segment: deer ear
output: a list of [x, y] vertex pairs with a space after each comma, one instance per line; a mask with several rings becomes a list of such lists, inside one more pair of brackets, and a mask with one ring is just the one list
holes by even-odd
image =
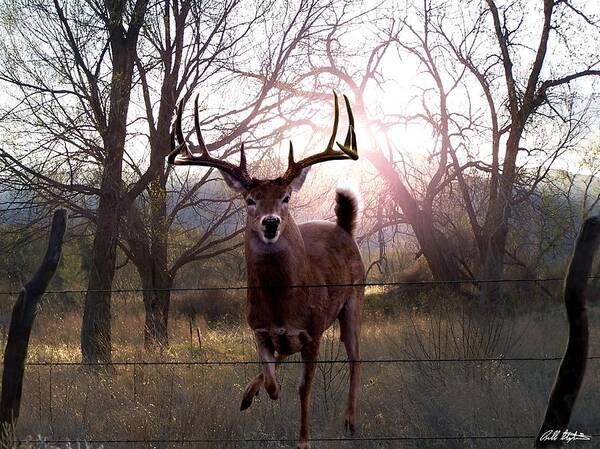
[[226, 173], [222, 171], [220, 171], [222, 176], [229, 188], [238, 193], [239, 193], [243, 194], [247, 192], [247, 190], [238, 180]]
[[302, 186], [305, 180], [307, 175], [310, 170], [310, 166], [308, 167], [303, 169], [297, 177], [293, 179], [290, 185], [293, 191], [299, 191]]

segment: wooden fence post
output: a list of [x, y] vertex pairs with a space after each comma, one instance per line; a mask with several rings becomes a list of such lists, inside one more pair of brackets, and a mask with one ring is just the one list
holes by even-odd
[[2, 425], [0, 439], [3, 448], [15, 447], [14, 428], [19, 415], [24, 371], [30, 335], [39, 302], [55, 272], [60, 258], [63, 239], [66, 227], [66, 210], [60, 209], [54, 212], [47, 250], [44, 259], [36, 272], [30, 280], [22, 289], [13, 308], [4, 356], [4, 368], [2, 378], [2, 388], [0, 402], [0, 424]]
[[565, 281], [564, 290], [564, 299], [569, 325], [569, 335], [566, 350], [557, 375], [552, 391], [549, 398], [546, 413], [535, 443], [535, 448], [558, 448], [562, 447], [561, 435], [567, 428], [575, 402], [584, 378], [588, 353], [588, 346], [589, 332], [585, 293], [593, 262], [594, 256], [600, 242], [600, 217], [593, 217], [586, 220], [583, 225], [574, 250]]

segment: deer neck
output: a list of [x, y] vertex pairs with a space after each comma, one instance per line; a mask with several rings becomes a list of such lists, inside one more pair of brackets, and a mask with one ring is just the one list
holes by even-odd
[[265, 243], [257, 234], [248, 227], [245, 234], [245, 250], [249, 285], [260, 286], [279, 286], [303, 284], [308, 282], [309, 271], [304, 242], [297, 224], [290, 216], [277, 242], [270, 244]]

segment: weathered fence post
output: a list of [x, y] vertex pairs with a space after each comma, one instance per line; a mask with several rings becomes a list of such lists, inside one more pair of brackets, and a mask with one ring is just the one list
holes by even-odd
[[2, 426], [0, 440], [3, 448], [13, 447], [15, 443], [14, 438], [14, 427], [19, 415], [23, 378], [30, 334], [39, 302], [55, 272], [60, 258], [63, 239], [66, 226], [66, 210], [60, 209], [54, 213], [47, 250], [44, 259], [36, 272], [30, 280], [22, 289], [13, 308], [7, 340], [4, 356], [4, 368], [2, 378], [2, 387], [0, 403], [0, 422]]
[[585, 221], [578, 237], [565, 281], [564, 290], [564, 299], [569, 325], [569, 334], [567, 347], [556, 378], [548, 403], [546, 413], [535, 443], [535, 448], [557, 448], [562, 447], [561, 435], [567, 428], [575, 402], [584, 378], [588, 353], [588, 344], [589, 332], [585, 293], [595, 253], [600, 242], [600, 217], [592, 217]]

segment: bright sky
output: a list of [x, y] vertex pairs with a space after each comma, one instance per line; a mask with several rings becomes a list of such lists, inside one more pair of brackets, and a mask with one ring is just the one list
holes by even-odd
[[[381, 88], [371, 83], [366, 92], [365, 98], [370, 120], [383, 120], [394, 114], [409, 114], [421, 111], [418, 88], [431, 85], [431, 81], [423, 72], [413, 57], [404, 54], [400, 56], [393, 48], [387, 54], [382, 65], [382, 71], [387, 81]], [[398, 153], [407, 158], [418, 159], [426, 158], [435, 147], [431, 129], [418, 123], [397, 127], [388, 135]], [[201, 118], [226, 111], [244, 102], [255, 90], [255, 82], [249, 80], [229, 85], [218, 93], [208, 89], [200, 94], [203, 101]], [[297, 156], [321, 150], [326, 145], [333, 119], [333, 102], [330, 102], [318, 119], [327, 131], [315, 137], [307, 126], [289, 130], [289, 137], [293, 137]], [[564, 47], [553, 40], [549, 57], [554, 62], [547, 65], [549, 71], [546, 76], [566, 73], [578, 62], [566, 59]], [[323, 170], [332, 175], [343, 173], [345, 178], [360, 178], [363, 172], [373, 169], [363, 160], [357, 163], [341, 162], [329, 162]], [[387, 144], [381, 135], [371, 139], [364, 128], [364, 121], [357, 117], [357, 131], [359, 148], [364, 150], [375, 147], [387, 150]], [[349, 46], [370, 41], [375, 33], [372, 26], [355, 27], [345, 38]], [[525, 25], [527, 39], [537, 39], [539, 28], [535, 9], [531, 1], [528, 5], [533, 11], [528, 11], [532, 26]], [[587, 80], [576, 83], [579, 95], [589, 98], [598, 92], [598, 85]], [[474, 108], [482, 107], [481, 92], [477, 84], [470, 80], [467, 86]], [[579, 145], [583, 148], [600, 137], [597, 122], [593, 122], [584, 140]], [[459, 92], [451, 97], [451, 107], [462, 112], [466, 110], [466, 102]], [[475, 137], [472, 143], [481, 151], [486, 152], [489, 145], [489, 134]], [[400, 16], [403, 12], [400, 2], [383, 2], [382, 11], [394, 10]], [[346, 128], [345, 111], [341, 100], [341, 119], [338, 140], [343, 141]], [[143, 160], [147, 160], [147, 147], [140, 145], [130, 152]], [[575, 159], [572, 155], [561, 159], [557, 167], [572, 168]], [[285, 162], [288, 145], [287, 140], [274, 149]], [[588, 2], [586, 10], [600, 13], [600, 2]], [[260, 66], [259, 55], [264, 52], [264, 45], [255, 46], [254, 61]], [[590, 117], [599, 116], [597, 99], [591, 105]], [[462, 14], [462, 4], [456, 3], [449, 14]], [[360, 4], [359, 8], [366, 8], [379, 2], [367, 1]], [[210, 130], [204, 130], [208, 142], [216, 137]], [[6, 106], [12, 100], [7, 96], [2, 96], [1, 102]], [[564, 22], [563, 27], [576, 27], [577, 23]], [[586, 41], [573, 42], [574, 46], [586, 46]], [[522, 64], [527, 56], [517, 60], [517, 65]], [[545, 135], [552, 136], [554, 130], [548, 129]], [[523, 55], [531, 54], [530, 50], [524, 49]], [[480, 112], [484, 117], [487, 112], [484, 107]], [[350, 91], [341, 91], [348, 94], [353, 101]], [[413, 22], [418, 23], [418, 18], [412, 17]], [[141, 105], [141, 98], [136, 98], [137, 102]], [[191, 102], [187, 110], [191, 113]], [[139, 124], [140, 132], [144, 124]], [[380, 12], [379, 16], [386, 15]]]
[[[431, 87], [431, 78], [425, 74], [415, 58], [392, 49], [387, 53], [382, 66], [382, 72], [387, 80], [381, 88], [373, 83], [367, 88], [365, 98], [370, 120], [384, 120], [395, 114], [408, 115], [423, 111], [420, 102], [420, 89]], [[561, 156], [554, 167], [574, 171], [586, 170], [580, 166], [580, 155], [586, 153], [585, 149], [600, 139], [598, 120], [600, 105], [598, 101], [599, 82], [588, 78], [572, 83], [571, 87], [577, 96], [573, 104], [575, 110], [590, 109], [586, 115], [587, 128], [582, 130], [580, 136], [575, 142], [576, 148]], [[551, 39], [547, 58], [542, 75], [542, 79], [558, 77], [586, 68], [581, 61], [593, 61], [596, 51], [593, 46], [589, 48], [576, 31], [582, 25], [576, 20], [566, 20], [564, 16], [558, 18], [560, 30], [571, 34], [570, 50], [582, 57], [569, 57], [562, 41], [555, 36]], [[435, 144], [431, 128], [419, 123], [412, 123], [405, 126], [397, 126], [389, 134], [389, 138], [397, 152], [405, 158], [424, 161], [434, 152]], [[523, 43], [521, 52], [514, 58], [516, 75], [522, 77], [524, 72], [529, 69], [541, 28], [541, 6], [526, 2], [527, 13], [521, 36]], [[473, 77], [468, 76], [463, 87], [456, 90], [449, 98], [450, 109], [461, 114], [468, 113], [469, 104], [466, 98], [468, 92], [473, 113], [482, 118], [485, 125], [489, 113], [480, 87]], [[560, 120], [553, 124], [546, 120], [531, 127], [531, 131], [523, 140], [523, 146], [528, 149], [542, 148], [553, 149], [566, 131]], [[359, 145], [363, 150], [375, 147], [382, 149], [387, 153], [387, 143], [381, 134], [371, 139], [358, 119], [357, 130]], [[479, 157], [490, 157], [490, 131], [481, 130], [478, 135], [470, 135], [470, 150], [479, 152]], [[313, 132], [307, 128], [289, 131], [294, 135], [295, 147], [299, 149], [306, 148]], [[366, 26], [352, 31], [350, 42], [366, 42], [373, 36], [373, 29]], [[330, 130], [333, 113], [331, 104], [321, 118], [321, 125]], [[361, 176], [354, 171], [370, 170], [363, 160], [362, 164], [354, 164], [348, 176]], [[323, 170], [328, 173], [344, 170], [342, 163], [331, 163]], [[600, 2], [585, 5], [585, 11], [600, 15]], [[496, 88], [497, 98], [503, 97], [505, 90], [504, 81], [499, 78]], [[449, 17], [466, 14], [459, 4], [448, 12]], [[545, 157], [529, 157], [531, 168], [544, 163]], [[431, 95], [427, 105], [435, 112], [438, 98]], [[280, 156], [284, 158], [287, 151], [287, 141], [278, 148]], [[343, 140], [346, 127], [342, 120], [338, 139]], [[554, 89], [556, 95], [568, 94], [567, 89]], [[482, 48], [477, 52], [489, 54], [489, 49]], [[329, 137], [328, 133], [321, 136], [323, 143]], [[503, 111], [500, 101], [496, 101], [499, 109]], [[447, 78], [444, 83], [449, 86], [451, 81]], [[346, 114], [342, 106], [342, 118]], [[553, 112], [546, 109], [545, 114]]]

